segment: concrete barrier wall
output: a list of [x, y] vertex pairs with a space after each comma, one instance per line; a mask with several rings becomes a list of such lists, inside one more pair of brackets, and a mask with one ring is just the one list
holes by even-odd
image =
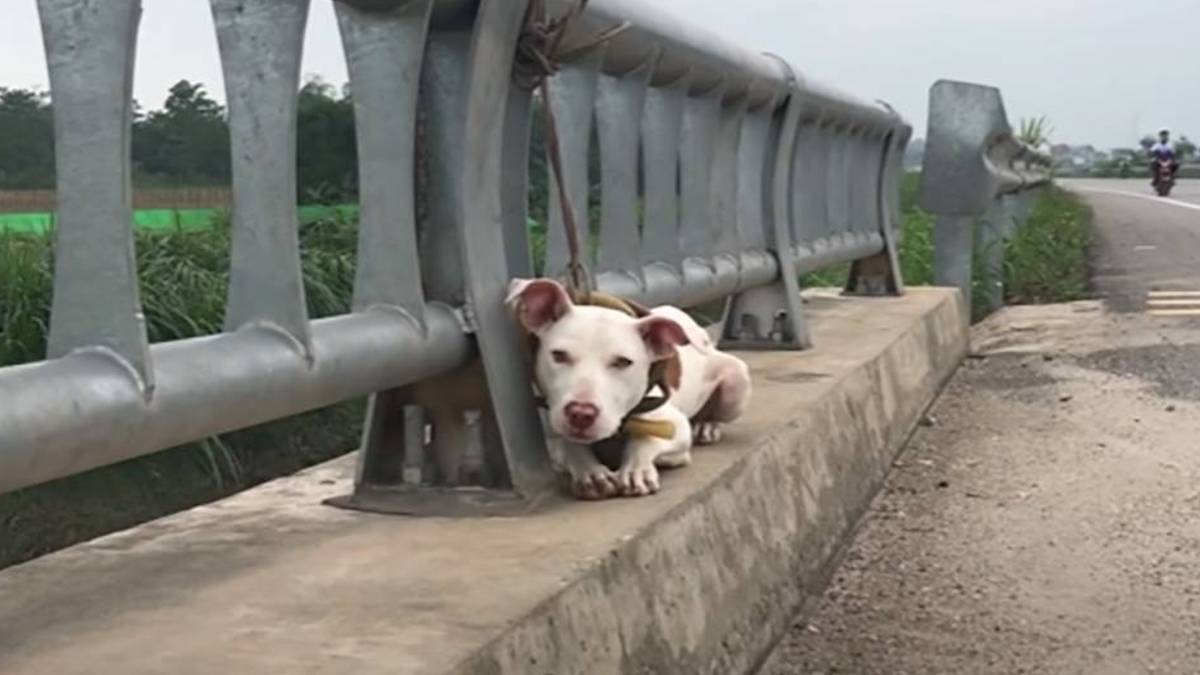
[[810, 297], [807, 306], [820, 347], [807, 353], [747, 353], [757, 387], [752, 407], [717, 446], [696, 449], [692, 466], [663, 475], [663, 490], [655, 497], [591, 503], [563, 500], [527, 517], [482, 519], [398, 518], [328, 508], [320, 500], [343, 491], [353, 476], [353, 462], [345, 459], [267, 484], [225, 500], [65, 550], [0, 573], [0, 670], [7, 675], [92, 673], [96, 663], [118, 663], [126, 675], [290, 672], [429, 675], [459, 674], [582, 675], [666, 673], [727, 675], [751, 672], [806, 602], [822, 591], [827, 573], [904, 442], [967, 350], [966, 307], [951, 289], [911, 289], [903, 298]]
[[[755, 354], [750, 357], [758, 388], [755, 408], [744, 423], [753, 429], [747, 452], [725, 468], [717, 478], [619, 548], [579, 580], [454, 671], [459, 674], [512, 673], [596, 674], [601, 673], [709, 673], [716, 675], [752, 672], [802, 606], [822, 592], [831, 563], [884, 480], [896, 454], [967, 350], [966, 309], [950, 292], [924, 290], [909, 297], [904, 311], [865, 302], [852, 307], [841, 300], [817, 301], [815, 328], [830, 344], [846, 344], [849, 330], [871, 328], [875, 339], [864, 349], [833, 350], [807, 358], [780, 354]], [[824, 386], [794, 386], [807, 380]], [[865, 316], [878, 310], [886, 316]]]

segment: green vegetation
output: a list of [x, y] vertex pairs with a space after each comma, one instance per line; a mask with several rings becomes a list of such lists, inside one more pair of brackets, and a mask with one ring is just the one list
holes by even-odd
[[[207, 230], [228, 217], [220, 208], [187, 208], [183, 209], [147, 209], [134, 211], [133, 225], [138, 230], [175, 231]], [[54, 214], [49, 212], [27, 213], [0, 213], [0, 232], [47, 234], [54, 229]], [[299, 223], [304, 224], [330, 219], [356, 220], [358, 208], [356, 204], [337, 205], [315, 205], [298, 207]]]
[[[1089, 277], [1087, 254], [1090, 244], [1091, 210], [1076, 196], [1060, 188], [1052, 186], [1042, 192], [1025, 223], [1018, 228], [1013, 239], [1005, 242], [1003, 278], [1006, 304], [1036, 304], [1074, 301], [1087, 296]], [[903, 277], [907, 285], [928, 285], [933, 283], [933, 218], [915, 205], [919, 174], [911, 173], [906, 176], [901, 195], [903, 231], [899, 252]], [[984, 307], [985, 288], [995, 279], [977, 253], [973, 269], [973, 307]], [[840, 266], [802, 277], [804, 286], [843, 286], [849, 266]]]
[[[146, 112], [135, 104], [132, 132], [133, 183], [136, 187], [205, 186], [228, 186], [230, 179], [230, 147], [225, 109], [211, 98], [202, 84], [182, 80], [171, 87], [161, 109]], [[318, 79], [308, 79], [299, 92], [297, 136], [298, 202], [306, 204], [334, 204], [352, 201], [357, 193], [357, 161], [352, 100], [347, 89], [340, 92]], [[49, 93], [0, 87], [0, 190], [52, 189], [55, 184], [55, 167], [52, 108]]]
[[[73, 543], [208, 501], [324, 460], [356, 447], [361, 427], [363, 402], [355, 401], [109, 466], [59, 481], [0, 496], [0, 568]], [[194, 231], [142, 231], [137, 234], [136, 248], [142, 296], [150, 339], [155, 342], [215, 333], [221, 328], [227, 284], [229, 237], [228, 219], [218, 217], [211, 227]], [[48, 237], [34, 234], [0, 233], [0, 366], [43, 358], [51, 294], [52, 252]], [[314, 318], [347, 312], [354, 278], [355, 223], [352, 219], [336, 218], [313, 221], [301, 227], [302, 260], [309, 311]]]
[[1006, 301], [1011, 304], [1035, 304], [1074, 301], [1086, 297], [1088, 293], [1089, 274], [1087, 254], [1091, 243], [1091, 210], [1079, 197], [1053, 185], [1045, 190], [1035, 204], [1025, 224], [1006, 245], [1004, 276]]
[[1045, 116], [1035, 118], [1022, 118], [1016, 135], [1019, 140], [1035, 147], [1040, 147], [1049, 142], [1049, 137], [1053, 130]]
[[[933, 283], [933, 264], [932, 259], [933, 239], [933, 217], [917, 207], [917, 196], [920, 176], [919, 172], [908, 172], [901, 185], [901, 197], [902, 237], [900, 243], [899, 254], [903, 278], [906, 284], [917, 285], [928, 285]], [[840, 287], [845, 284], [849, 269], [849, 264], [833, 267], [803, 276], [801, 280], [802, 287]]]
[[[140, 231], [136, 237], [137, 266], [149, 337], [152, 343], [215, 333], [221, 329], [228, 278], [229, 227], [227, 218], [218, 217], [210, 228], [191, 231]], [[52, 251], [50, 237], [11, 233], [0, 235], [0, 366], [40, 359], [44, 353], [51, 295]], [[348, 311], [353, 282], [357, 231], [353, 219], [337, 218], [317, 220], [300, 226], [302, 262], [310, 315], [315, 318]]]

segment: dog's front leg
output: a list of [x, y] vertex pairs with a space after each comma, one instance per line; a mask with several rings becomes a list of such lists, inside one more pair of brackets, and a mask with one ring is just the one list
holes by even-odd
[[626, 447], [623, 463], [616, 475], [622, 494], [629, 496], [643, 496], [657, 493], [660, 487], [658, 470], [655, 465], [655, 458], [664, 452], [663, 447], [667, 442], [656, 439], [639, 439], [629, 441]]
[[559, 447], [563, 463], [571, 479], [571, 491], [578, 499], [593, 500], [607, 499], [618, 496], [621, 492], [617, 474], [599, 462], [589, 446], [559, 441]]
[[622, 493], [626, 496], [643, 496], [657, 493], [660, 487], [658, 467], [671, 468], [690, 464], [690, 452], [692, 441], [691, 429], [685, 416], [669, 404], [647, 415], [647, 417], [672, 422], [676, 429], [674, 437], [669, 439], [655, 437], [633, 438], [628, 441], [621, 466], [616, 475]]

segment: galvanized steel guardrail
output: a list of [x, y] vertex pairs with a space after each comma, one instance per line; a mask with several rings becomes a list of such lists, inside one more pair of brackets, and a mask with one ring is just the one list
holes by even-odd
[[1043, 152], [1015, 138], [998, 88], [966, 82], [940, 80], [930, 88], [928, 128], [919, 195], [919, 206], [936, 216], [934, 231], [934, 283], [959, 288], [969, 307], [972, 302], [973, 261], [977, 256], [987, 268], [988, 286], [983, 293], [989, 312], [1003, 304], [1002, 272], [1004, 263], [1004, 242], [1014, 234], [1015, 228], [1028, 215], [1039, 189], [1051, 181], [1053, 159]]
[[[0, 369], [0, 493], [359, 396], [372, 394], [352, 507], [429, 511], [428, 504], [526, 503], [551, 485], [552, 473], [529, 382], [528, 353], [502, 302], [509, 278], [532, 275], [527, 209], [532, 93], [513, 82], [514, 54], [526, 18], [527, 0], [339, 0], [335, 6], [353, 89], [360, 166], [361, 208], [353, 313], [317, 320], [307, 318], [299, 261], [295, 192], [295, 133], [298, 79], [309, 0], [211, 0], [225, 78], [233, 162], [233, 237], [224, 333], [148, 345], [132, 252], [129, 127], [140, 0], [37, 0], [49, 65], [55, 118], [59, 205], [53, 304], [47, 361]], [[810, 345], [798, 289], [798, 274], [853, 260], [849, 292], [901, 293], [894, 246], [903, 151], [912, 129], [889, 109], [807, 81], [780, 58], [753, 52], [635, 0], [593, 0], [573, 34], [579, 37], [626, 20], [632, 28], [563, 68], [553, 85], [568, 190], [575, 204], [587, 204], [588, 135], [595, 124], [601, 160], [602, 204], [595, 267], [599, 288], [647, 303], [699, 304], [726, 301], [725, 344], [750, 348], [799, 349]], [[560, 270], [567, 254], [557, 216], [549, 225], [546, 270]], [[550, 0], [551, 9], [566, 10], [567, 0]]]

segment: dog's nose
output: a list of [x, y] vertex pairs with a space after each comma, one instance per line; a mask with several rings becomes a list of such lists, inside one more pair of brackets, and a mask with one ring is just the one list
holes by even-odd
[[594, 425], [599, 415], [599, 410], [596, 405], [589, 403], [572, 402], [567, 404], [565, 408], [565, 413], [569, 424], [575, 431], [586, 431]]

